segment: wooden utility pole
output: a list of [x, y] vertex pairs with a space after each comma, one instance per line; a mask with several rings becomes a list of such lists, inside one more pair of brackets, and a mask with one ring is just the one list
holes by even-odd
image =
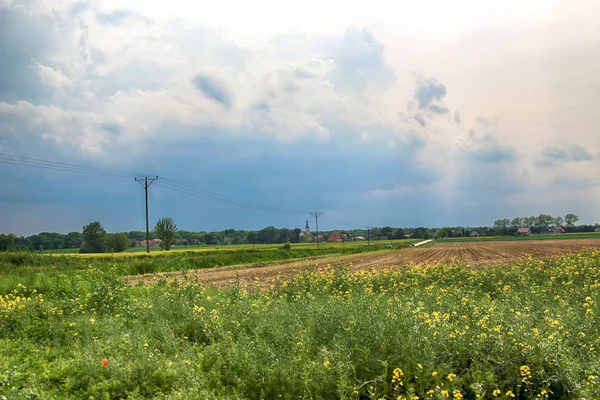
[[146, 241], [147, 253], [151, 252], [150, 251], [149, 240], [149, 222], [148, 199], [148, 188], [154, 181], [158, 179], [158, 175], [157, 177], [148, 179], [148, 177], [137, 179], [139, 178], [134, 178], [134, 180], [140, 183], [145, 190], [145, 201], [146, 221]]
[[317, 249], [319, 246], [318, 220], [318, 217], [324, 213], [322, 212], [316, 212], [312, 213], [309, 213], [314, 216], [316, 221], [316, 237]]

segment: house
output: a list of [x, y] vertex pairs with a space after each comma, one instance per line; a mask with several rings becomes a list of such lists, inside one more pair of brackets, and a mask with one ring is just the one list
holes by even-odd
[[471, 237], [478, 237], [480, 236], [478, 232], [474, 230], [468, 235]]
[[359, 236], [355, 238], [355, 240], [362, 241], [366, 240], [366, 238], [362, 236]]
[[329, 242], [342, 242], [343, 240], [343, 235], [341, 234], [333, 234], [329, 236], [327, 240]]
[[517, 235], [525, 236], [526, 235], [531, 235], [531, 229], [529, 228], [518, 228], [517, 232]]
[[558, 234], [565, 233], [565, 231], [562, 227], [558, 226], [556, 226], [548, 228], [548, 233], [553, 234]]
[[[160, 245], [161, 240], [159, 239], [153, 239], [149, 240], [149, 246], [151, 247], [155, 247]], [[146, 240], [136, 240], [134, 244], [138, 247], [146, 247]]]

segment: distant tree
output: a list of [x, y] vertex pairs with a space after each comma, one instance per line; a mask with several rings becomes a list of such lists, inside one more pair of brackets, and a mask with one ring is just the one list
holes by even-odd
[[49, 240], [45, 240], [42, 244], [44, 248], [44, 249], [48, 250], [52, 250], [53, 248], [53, 243]]
[[554, 219], [554, 225], [559, 227], [563, 225], [564, 225], [564, 219], [560, 216], [559, 216]]
[[302, 231], [301, 229], [297, 228], [296, 227], [293, 231], [294, 235], [294, 239], [293, 242], [295, 243], [299, 243], [300, 241], [300, 234]]
[[382, 228], [381, 229], [380, 234], [381, 236], [385, 236], [389, 238], [391, 237], [393, 232], [393, 228], [387, 226]]
[[500, 220], [496, 220], [494, 223], [494, 228], [498, 234], [504, 234], [510, 224], [510, 220], [508, 219], [502, 219]]
[[161, 249], [169, 251], [175, 239], [177, 228], [172, 218], [162, 218], [158, 220], [154, 230], [156, 237], [161, 240]]
[[552, 216], [545, 214], [540, 214], [536, 219], [535, 226], [540, 230], [544, 230], [554, 223], [554, 219]]
[[246, 239], [248, 244], [254, 244], [256, 241], [256, 233], [254, 232], [249, 232]]
[[105, 237], [105, 243], [106, 249], [111, 250], [115, 252], [122, 252], [126, 250], [130, 244], [130, 240], [125, 234], [121, 233], [115, 234], [107, 234]]
[[101, 253], [105, 251], [104, 239], [106, 232], [99, 222], [93, 222], [89, 224], [84, 226], [82, 234], [84, 243], [84, 247], [82, 248], [82, 252], [89, 253]]
[[524, 226], [523, 227], [531, 228], [532, 227], [536, 224], [536, 217], [530, 216], [532, 217], [524, 217], [522, 220]]
[[575, 223], [579, 221], [579, 217], [577, 215], [570, 213], [566, 215], [565, 214], [564, 220], [567, 226], [569, 227], [573, 227], [575, 224]]
[[12, 234], [0, 234], [0, 251], [12, 251], [16, 250], [15, 241], [16, 237]]
[[517, 217], [512, 220], [511, 219], [510, 225], [512, 229], [516, 229], [520, 228], [523, 224], [523, 218], [519, 217]]

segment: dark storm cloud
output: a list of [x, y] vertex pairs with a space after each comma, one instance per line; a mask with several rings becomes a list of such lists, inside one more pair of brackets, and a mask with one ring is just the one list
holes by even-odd
[[0, 56], [2, 60], [0, 64], [0, 101], [15, 102], [19, 100], [25, 100], [38, 104], [52, 99], [52, 92], [48, 91], [42, 84], [35, 68], [38, 63], [44, 63], [46, 56], [51, 54], [57, 49], [58, 39], [55, 16], [51, 14], [28, 13], [26, 9], [21, 7], [0, 6]]

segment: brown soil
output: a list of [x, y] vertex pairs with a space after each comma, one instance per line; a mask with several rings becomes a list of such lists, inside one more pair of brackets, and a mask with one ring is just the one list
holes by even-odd
[[[307, 259], [249, 266], [222, 267], [192, 271], [188, 271], [188, 278], [199, 281], [209, 286], [224, 287], [235, 285], [237, 275], [242, 287], [255, 286], [257, 282], [266, 283], [271, 282], [278, 277], [288, 277], [300, 271], [326, 266], [328, 264], [347, 264], [352, 271], [364, 269], [381, 268], [411, 263], [432, 265], [441, 263], [458, 261], [468, 265], [484, 265], [494, 263], [504, 263], [530, 255], [536, 257], [551, 257], [567, 252], [576, 251], [586, 248], [600, 248], [600, 239], [570, 239], [568, 240], [536, 240], [458, 243], [454, 242], [437, 243], [429, 248], [409, 248], [398, 250], [390, 250], [342, 256], [326, 256]], [[128, 276], [128, 284], [149, 283], [168, 277], [177, 279], [182, 277], [181, 272]]]

